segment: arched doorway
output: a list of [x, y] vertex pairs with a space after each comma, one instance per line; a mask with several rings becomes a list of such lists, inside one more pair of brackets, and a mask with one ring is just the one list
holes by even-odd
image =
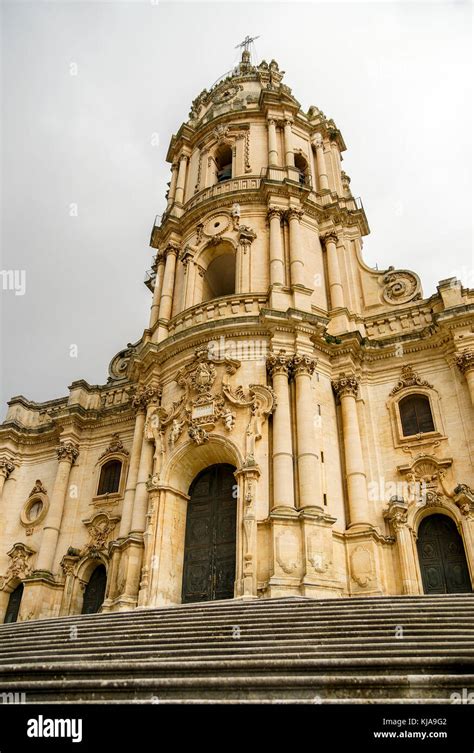
[[191, 485], [189, 492], [190, 498], [187, 509], [182, 597], [182, 603], [234, 598], [234, 589], [236, 554], [236, 505], [234, 468], [226, 463], [208, 467], [197, 476]]
[[20, 583], [11, 593], [9, 599], [8, 606], [5, 614], [4, 623], [12, 623], [17, 621], [22, 597], [24, 588], [23, 583]]
[[104, 600], [107, 576], [104, 565], [98, 565], [94, 570], [85, 589], [82, 610], [81, 614], [93, 614], [99, 612]]
[[419, 527], [417, 547], [424, 592], [428, 594], [455, 593], [471, 592], [472, 588], [462, 539], [452, 519], [442, 514], [433, 514], [423, 519]]

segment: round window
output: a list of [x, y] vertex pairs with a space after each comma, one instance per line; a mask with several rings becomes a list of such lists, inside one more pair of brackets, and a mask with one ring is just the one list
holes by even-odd
[[27, 517], [29, 521], [35, 521], [40, 515], [42, 511], [43, 507], [43, 502], [40, 500], [35, 500], [29, 507], [27, 513]]

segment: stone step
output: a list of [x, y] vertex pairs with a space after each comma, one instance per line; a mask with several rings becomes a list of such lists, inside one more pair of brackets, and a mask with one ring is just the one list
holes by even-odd
[[[335, 702], [387, 699], [402, 703], [415, 698], [420, 702], [446, 701], [450, 693], [472, 687], [474, 671], [474, 600], [471, 594], [434, 597], [386, 597], [322, 600], [294, 597], [272, 600], [234, 600], [97, 615], [73, 616], [0, 626], [0, 692], [26, 692], [28, 700], [86, 702], [124, 699], [145, 702], [155, 695], [165, 702], [184, 701], [190, 702], [289, 700], [311, 701], [311, 694]], [[395, 627], [403, 626], [403, 639], [396, 638]], [[231, 637], [235, 626], [240, 627], [240, 639]], [[71, 627], [77, 627], [77, 638], [71, 639]]]

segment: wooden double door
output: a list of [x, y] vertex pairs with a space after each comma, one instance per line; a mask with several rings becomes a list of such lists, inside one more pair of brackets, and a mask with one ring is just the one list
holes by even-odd
[[225, 463], [208, 467], [196, 477], [190, 488], [186, 524], [182, 599], [183, 603], [233, 598], [236, 560], [236, 521], [237, 501], [235, 492], [236, 484], [233, 467]]
[[419, 561], [423, 584], [425, 594], [459, 593], [472, 592], [472, 587], [462, 539], [452, 519], [447, 516], [439, 514], [434, 514], [423, 519], [419, 527], [417, 544]]

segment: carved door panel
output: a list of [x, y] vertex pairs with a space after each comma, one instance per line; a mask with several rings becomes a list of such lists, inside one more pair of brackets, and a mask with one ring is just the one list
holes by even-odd
[[227, 465], [216, 465], [209, 468], [199, 475], [191, 486], [187, 514], [182, 599], [182, 603], [232, 598], [234, 593], [236, 537], [236, 499], [232, 496], [235, 480], [232, 467]]
[[93, 614], [99, 612], [100, 609], [104, 600], [106, 585], [106, 571], [104, 565], [99, 565], [93, 572], [87, 585], [84, 594], [82, 614]]
[[9, 623], [16, 622], [18, 617], [20, 606], [24, 588], [23, 584], [19, 584], [11, 593], [9, 599], [8, 605], [4, 619], [4, 623]]
[[472, 588], [462, 540], [453, 521], [445, 515], [433, 515], [424, 519], [420, 525], [417, 546], [424, 591], [426, 594], [471, 592]]

